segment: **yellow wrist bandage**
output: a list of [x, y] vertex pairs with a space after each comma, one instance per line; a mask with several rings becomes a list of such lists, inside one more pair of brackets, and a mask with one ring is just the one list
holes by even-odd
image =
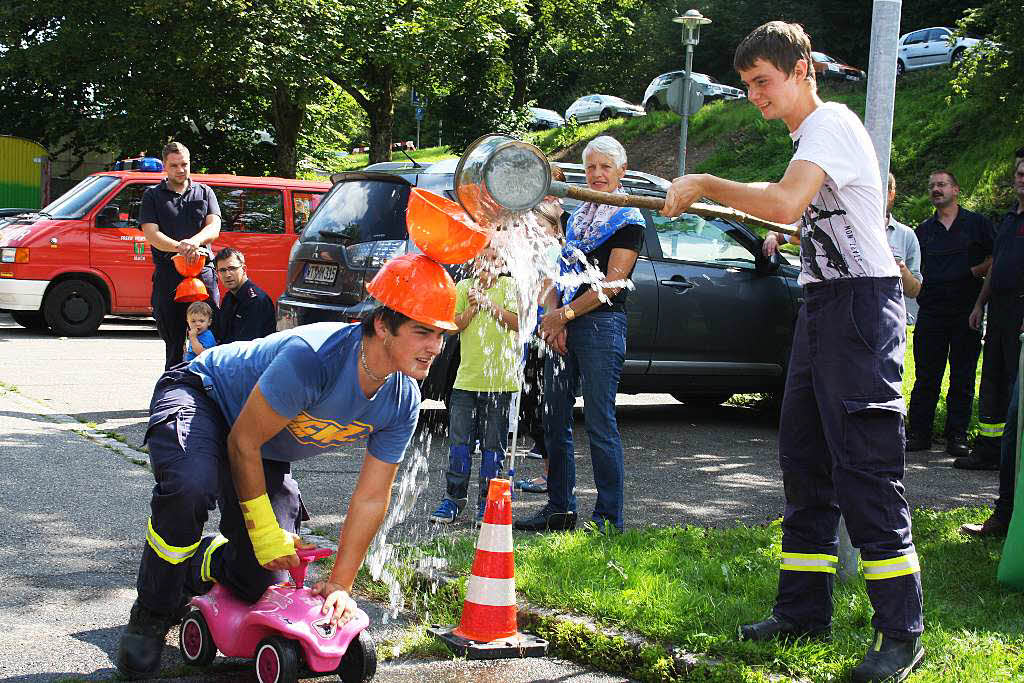
[[260, 565], [264, 565], [278, 558], [294, 554], [294, 543], [291, 536], [281, 529], [276, 519], [267, 494], [263, 494], [257, 498], [246, 501], [240, 501], [240, 505], [257, 561]]

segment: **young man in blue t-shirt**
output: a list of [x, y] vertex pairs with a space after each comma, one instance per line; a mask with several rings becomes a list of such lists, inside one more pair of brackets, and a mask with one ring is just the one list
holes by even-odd
[[[137, 584], [138, 596], [122, 635], [116, 665], [121, 672], [136, 678], [157, 672], [165, 637], [192, 595], [207, 591], [216, 580], [250, 603], [258, 600], [268, 586], [285, 578], [283, 570], [299, 565], [295, 550], [302, 513], [298, 487], [290, 475], [290, 464], [343, 443], [366, 442], [359, 478], [350, 499], [335, 563], [328, 580], [315, 584], [314, 591], [325, 598], [324, 614], [334, 609], [332, 621], [340, 626], [353, 616], [352, 582], [387, 511], [396, 470], [416, 427], [420, 400], [418, 384], [441, 349], [444, 330], [454, 330], [455, 286], [443, 268], [419, 253], [390, 260], [367, 289], [380, 304], [358, 324], [318, 323], [280, 332], [258, 340], [214, 347], [190, 363], [173, 367], [156, 382], [146, 440], [156, 483]], [[215, 504], [221, 508], [220, 536], [202, 538], [204, 522]]]
[[[904, 440], [901, 376], [905, 345], [905, 313], [899, 268], [886, 239], [881, 171], [870, 139], [858, 117], [842, 104], [822, 102], [817, 94], [809, 39], [800, 26], [774, 20], [755, 29], [737, 48], [733, 62], [748, 90], [748, 98], [767, 120], [781, 120], [789, 130], [795, 154], [779, 182], [740, 183], [704, 174], [685, 175], [672, 181], [663, 214], [676, 217], [703, 196], [763, 218], [789, 224], [800, 222], [801, 282], [805, 299], [796, 324], [780, 419], [779, 453], [786, 495], [779, 586], [772, 615], [763, 621], [739, 627], [741, 639], [762, 641], [775, 638], [825, 637], [831, 632], [833, 583], [838, 562], [838, 520], [842, 513], [854, 545], [860, 548], [876, 634], [864, 658], [851, 674], [856, 683], [902, 680], [921, 662], [922, 596], [919, 564], [912, 539], [910, 512], [903, 494]], [[774, 253], [780, 236], [772, 233], [764, 241], [765, 254]]]

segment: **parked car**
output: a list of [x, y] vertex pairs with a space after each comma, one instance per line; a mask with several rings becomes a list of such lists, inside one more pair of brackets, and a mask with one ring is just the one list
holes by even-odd
[[565, 121], [575, 118], [578, 123], [586, 123], [600, 120], [603, 121], [616, 116], [621, 117], [635, 117], [644, 116], [646, 112], [642, 107], [628, 102], [616, 96], [595, 94], [578, 98], [565, 112]]
[[535, 107], [528, 107], [531, 117], [531, 121], [529, 125], [530, 130], [536, 131], [562, 127], [565, 123], [565, 119], [558, 113], [550, 109]]
[[952, 64], [958, 62], [967, 50], [983, 42], [977, 38], [959, 37], [954, 38], [952, 29], [945, 27], [932, 27], [905, 34], [898, 41], [897, 76], [902, 76], [905, 72], [925, 68]]
[[[685, 77], [685, 71], [680, 70], [662, 74], [654, 78], [648, 86], [643, 97], [643, 105], [646, 111], [664, 111], [669, 109], [667, 99], [668, 88], [674, 80]], [[703, 94], [705, 101], [717, 99], [740, 99], [745, 97], [744, 90], [722, 84], [709, 75], [696, 72], [691, 72], [692, 81], [697, 91]]]
[[812, 51], [811, 55], [817, 80], [829, 80], [858, 81], [866, 79], [867, 75], [864, 71], [851, 66], [837, 60], [824, 53]]
[[[667, 392], [685, 402], [720, 402], [737, 392], [781, 392], [801, 291], [797, 283], [798, 263], [768, 261], [761, 252], [761, 240], [753, 230], [737, 222], [686, 215], [674, 220], [644, 209], [646, 241], [632, 277], [635, 288], [629, 299], [627, 355], [619, 387], [621, 393]], [[452, 199], [456, 158], [429, 164], [383, 172], [371, 169], [335, 174], [335, 184], [292, 249], [286, 290], [278, 303], [278, 330], [325, 320], [354, 321], [372, 307], [365, 286], [388, 259], [416, 249], [406, 230], [405, 213], [410, 190], [415, 185]], [[458, 362], [458, 335], [450, 336], [422, 386], [424, 398], [446, 398], [453, 384]], [[664, 197], [669, 181], [629, 170], [622, 181], [627, 193]], [[559, 164], [571, 184], [585, 184], [582, 165]], [[468, 273], [465, 265], [449, 268], [456, 280]]]
[[[105, 171], [89, 175], [69, 191], [39, 211], [0, 220], [0, 311], [7, 311], [23, 327], [52, 330], [63, 336], [87, 336], [96, 332], [105, 315], [151, 316], [152, 259], [138, 220], [143, 192], [163, 180], [163, 174], [139, 171]], [[193, 180], [209, 185], [217, 197], [222, 213], [221, 234], [212, 247], [238, 247], [245, 255], [249, 274], [273, 299], [283, 291], [289, 250], [320, 200], [330, 187], [330, 183], [279, 178], [192, 174]]]

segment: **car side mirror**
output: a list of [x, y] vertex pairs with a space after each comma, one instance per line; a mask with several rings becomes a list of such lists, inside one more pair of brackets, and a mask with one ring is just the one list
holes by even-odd
[[105, 206], [99, 210], [96, 216], [96, 227], [115, 227], [116, 222], [119, 220], [119, 211], [117, 206]]

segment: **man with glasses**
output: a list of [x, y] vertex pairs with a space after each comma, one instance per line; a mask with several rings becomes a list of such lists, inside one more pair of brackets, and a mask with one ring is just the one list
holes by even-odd
[[921, 264], [923, 283], [917, 298], [919, 309], [914, 335], [913, 347], [916, 375], [909, 408], [907, 451], [928, 450], [931, 445], [935, 412], [947, 360], [950, 368], [950, 379], [946, 398], [947, 414], [945, 426], [946, 450], [960, 461], [969, 455], [967, 433], [974, 396], [975, 375], [981, 348], [981, 334], [968, 323], [971, 311], [981, 290], [982, 280], [991, 265], [993, 230], [991, 222], [985, 217], [958, 205], [960, 187], [953, 173], [947, 170], [937, 170], [929, 176], [929, 197], [936, 210], [934, 215], [919, 225], [916, 232], [922, 255]]
[[227, 290], [222, 302], [218, 319], [217, 339], [222, 343], [251, 340], [266, 336], [276, 331], [276, 321], [274, 304], [268, 295], [247, 277], [244, 254], [236, 249], [228, 247], [222, 249], [216, 254], [214, 262], [217, 273], [221, 282]]

